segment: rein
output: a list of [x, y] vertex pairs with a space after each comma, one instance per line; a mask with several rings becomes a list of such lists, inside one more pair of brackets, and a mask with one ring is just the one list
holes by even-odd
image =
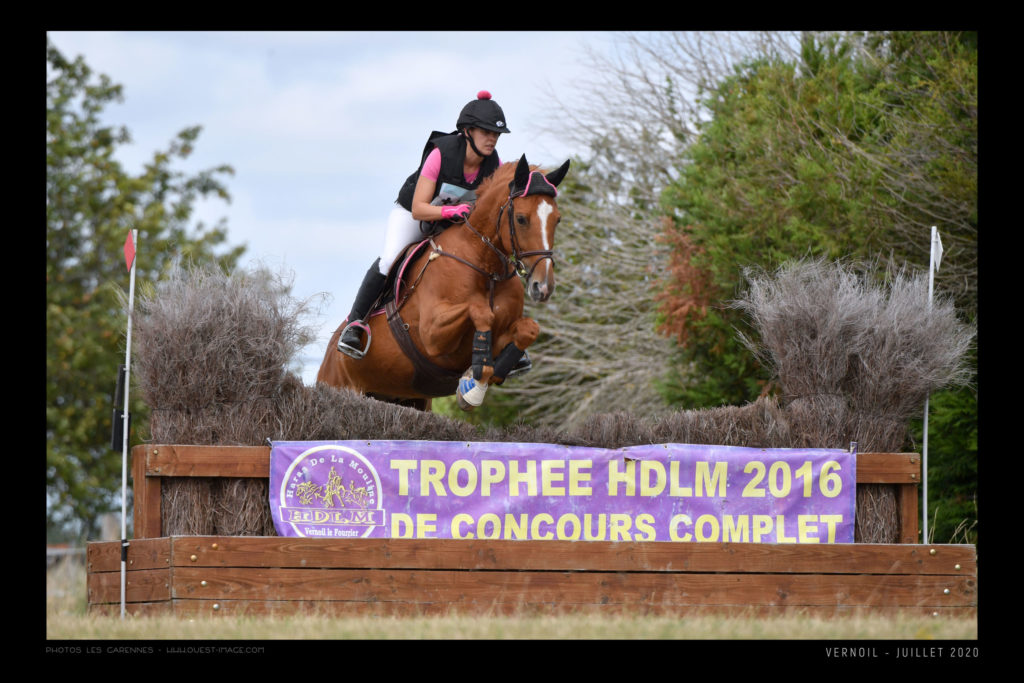
[[[474, 227], [467, 218], [462, 223], [497, 255], [504, 267], [505, 273], [491, 273], [471, 262], [445, 251], [431, 238], [431, 244], [435, 254], [452, 258], [471, 268], [488, 279], [490, 305], [493, 310], [495, 283], [507, 281], [517, 274], [527, 281], [544, 258], [553, 261], [553, 250], [520, 251], [514, 220], [513, 200], [523, 194], [511, 192], [507, 200], [498, 211], [496, 239], [500, 239], [500, 229], [502, 214], [507, 210], [510, 238], [512, 249], [512, 255], [506, 254], [489, 238]], [[540, 256], [531, 268], [527, 271], [523, 258], [532, 256]]]

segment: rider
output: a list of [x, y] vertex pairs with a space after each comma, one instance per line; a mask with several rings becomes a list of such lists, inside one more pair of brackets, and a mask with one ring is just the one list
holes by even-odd
[[[464, 219], [470, 212], [475, 190], [483, 179], [491, 175], [501, 163], [494, 147], [501, 133], [509, 133], [502, 110], [487, 91], [480, 91], [475, 99], [466, 104], [458, 117], [455, 132], [448, 134], [433, 132], [425, 146], [420, 166], [403, 184], [389, 217], [384, 247], [377, 260], [366, 273], [348, 317], [348, 324], [338, 342], [338, 351], [357, 359], [364, 355], [369, 345], [369, 330], [365, 320], [384, 287], [387, 273], [393, 262], [405, 247], [423, 237], [421, 222], [427, 223], [427, 232], [446, 227], [455, 219]], [[528, 369], [528, 361], [525, 356], [518, 371]], [[362, 332], [366, 334], [365, 344]]]

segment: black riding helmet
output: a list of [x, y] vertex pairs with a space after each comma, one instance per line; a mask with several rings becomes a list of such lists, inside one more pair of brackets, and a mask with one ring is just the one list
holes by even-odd
[[477, 99], [471, 101], [464, 106], [457, 121], [456, 128], [461, 131], [468, 127], [474, 127], [501, 133], [511, 133], [507, 127], [504, 114], [500, 106], [491, 99], [491, 95], [487, 90], [482, 90], [477, 95]]

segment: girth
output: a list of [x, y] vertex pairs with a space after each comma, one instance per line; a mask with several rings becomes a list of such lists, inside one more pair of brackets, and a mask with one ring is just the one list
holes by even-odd
[[408, 325], [402, 320], [395, 300], [390, 300], [385, 307], [388, 323], [394, 338], [414, 367], [413, 388], [422, 394], [433, 397], [449, 396], [455, 393], [461, 372], [439, 367], [428, 359], [414, 344], [408, 332]]

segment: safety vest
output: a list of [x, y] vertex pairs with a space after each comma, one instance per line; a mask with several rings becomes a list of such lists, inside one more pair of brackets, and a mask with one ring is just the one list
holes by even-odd
[[441, 151], [441, 165], [432, 200], [438, 196], [444, 183], [468, 190], [475, 190], [483, 180], [491, 175], [497, 169], [499, 157], [496, 150], [483, 161], [474, 182], [469, 183], [463, 173], [467, 142], [458, 132], [448, 133], [433, 131], [425, 146], [419, 167], [407, 179], [401, 187], [396, 202], [411, 212], [415, 189], [423, 164], [430, 153], [435, 147]]

